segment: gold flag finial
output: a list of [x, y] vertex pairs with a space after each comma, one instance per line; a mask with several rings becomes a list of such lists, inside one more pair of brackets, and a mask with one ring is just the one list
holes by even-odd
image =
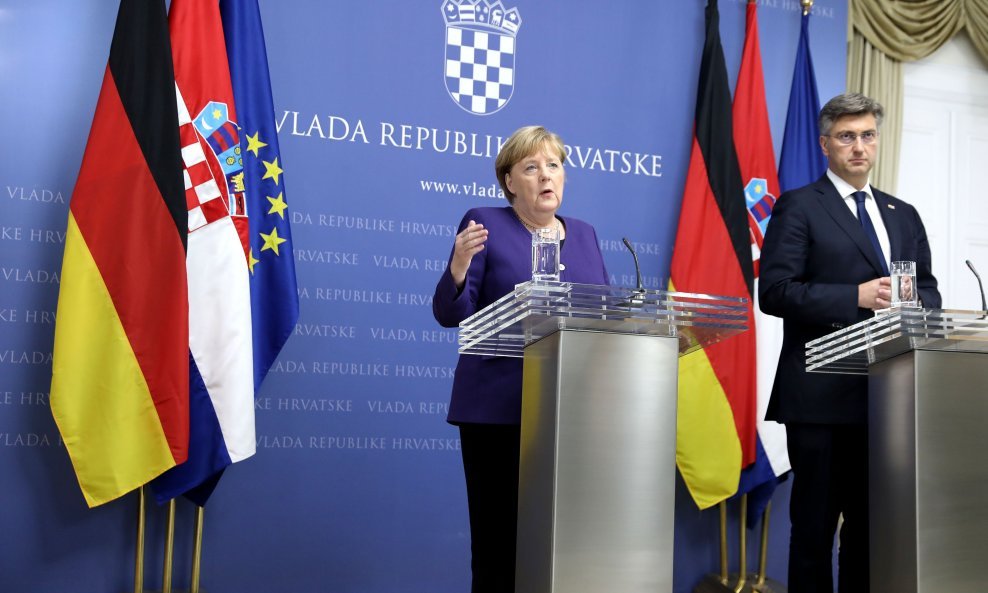
[[815, 0], [800, 0], [801, 5], [803, 8], [802, 14], [805, 15], [809, 14]]

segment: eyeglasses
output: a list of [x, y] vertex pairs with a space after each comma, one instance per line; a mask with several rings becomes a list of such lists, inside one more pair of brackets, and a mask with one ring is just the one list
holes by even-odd
[[837, 140], [842, 145], [848, 146], [854, 144], [859, 137], [863, 144], [869, 145], [874, 143], [877, 139], [879, 134], [877, 130], [870, 130], [857, 134], [850, 132], [842, 132], [836, 135], [828, 136]]

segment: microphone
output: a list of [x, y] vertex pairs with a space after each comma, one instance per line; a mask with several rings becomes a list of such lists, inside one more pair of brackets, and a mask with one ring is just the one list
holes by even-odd
[[988, 306], [986, 306], [986, 300], [985, 293], [980, 275], [978, 273], [970, 260], [965, 260], [965, 262], [968, 267], [972, 272], [976, 278], [978, 283], [981, 297], [981, 303], [982, 311], [988, 312]]
[[644, 288], [638, 257], [636, 252], [630, 241], [626, 237], [621, 239], [624, 244], [631, 253], [634, 259], [635, 268], [637, 280], [637, 287], [632, 298], [632, 302], [640, 304], [644, 302], [644, 296], [646, 292]]

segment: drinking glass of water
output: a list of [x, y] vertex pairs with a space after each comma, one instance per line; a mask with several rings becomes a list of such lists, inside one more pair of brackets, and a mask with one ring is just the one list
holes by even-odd
[[532, 234], [532, 280], [536, 282], [559, 281], [559, 263], [560, 235], [557, 227], [535, 229]]
[[916, 283], [916, 263], [912, 261], [895, 261], [891, 263], [890, 271], [891, 289], [891, 306], [918, 306], [918, 295]]

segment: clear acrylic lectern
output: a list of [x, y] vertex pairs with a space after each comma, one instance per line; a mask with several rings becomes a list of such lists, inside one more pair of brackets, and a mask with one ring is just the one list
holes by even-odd
[[516, 593], [667, 593], [672, 591], [674, 502], [678, 357], [747, 329], [746, 299], [555, 282], [527, 283], [460, 323], [459, 352], [470, 355], [524, 357]]
[[807, 370], [818, 372], [868, 374], [869, 390], [870, 592], [875, 593], [982, 593], [988, 589], [985, 564], [988, 547], [988, 507], [984, 506], [988, 487], [988, 322], [984, 311], [901, 308], [879, 313], [876, 317], [807, 343]]

